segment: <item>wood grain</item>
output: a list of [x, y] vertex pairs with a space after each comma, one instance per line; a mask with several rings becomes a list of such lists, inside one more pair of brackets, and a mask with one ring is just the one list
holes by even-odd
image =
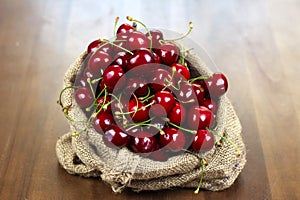
[[[122, 0], [113, 1], [47, 0], [34, 1], [0, 0], [0, 64], [1, 68], [0, 79], [0, 128], [1, 132], [0, 147], [0, 199], [215, 199], [300, 199], [300, 133], [300, 81], [299, 77], [300, 39], [300, 3], [295, 0], [282, 1], [278, 0], [247, 0], [243, 1], [233, 0], [213, 2], [208, 0], [198, 1], [171, 0], [161, 1], [140, 0], [134, 2]], [[67, 174], [58, 164], [55, 153], [55, 144], [58, 137], [68, 131], [68, 125], [56, 103], [57, 98], [62, 85], [63, 76], [68, 66], [86, 47], [89, 42], [100, 36], [108, 38], [112, 35], [114, 17], [119, 16], [124, 23], [126, 15], [131, 15], [143, 21], [151, 27], [162, 27], [184, 33], [189, 21], [193, 21], [195, 27], [190, 38], [205, 47], [217, 65], [230, 79], [230, 90], [228, 94], [235, 107], [243, 126], [243, 135], [248, 151], [248, 162], [242, 173], [231, 188], [220, 192], [203, 191], [196, 197], [191, 189], [181, 189], [152, 192], [144, 192], [137, 194], [130, 191], [115, 195], [108, 186], [97, 179], [87, 179]]]

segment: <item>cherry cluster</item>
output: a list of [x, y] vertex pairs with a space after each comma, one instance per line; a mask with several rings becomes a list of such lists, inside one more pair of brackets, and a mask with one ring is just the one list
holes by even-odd
[[[206, 152], [213, 148], [215, 142], [213, 128], [216, 124], [215, 117], [217, 110], [219, 98], [226, 93], [228, 86], [227, 78], [221, 73], [215, 73], [210, 76], [202, 75], [193, 76], [190, 72], [192, 66], [187, 58], [187, 51], [174, 42], [179, 39], [165, 40], [162, 32], [158, 30], [150, 30], [140, 21], [128, 17], [127, 19], [133, 21], [133, 25], [123, 24], [117, 29], [115, 23], [115, 36], [113, 40], [98, 39], [89, 44], [87, 50], [88, 55], [77, 78], [75, 85], [75, 99], [77, 103], [84, 111], [88, 117], [88, 125], [93, 126], [96, 131], [103, 135], [103, 140], [107, 146], [115, 148], [126, 147], [132, 151], [155, 160], [163, 161], [174, 155], [185, 151]], [[141, 24], [146, 29], [146, 33], [137, 30], [137, 24]], [[192, 28], [191, 22], [188, 34]]]

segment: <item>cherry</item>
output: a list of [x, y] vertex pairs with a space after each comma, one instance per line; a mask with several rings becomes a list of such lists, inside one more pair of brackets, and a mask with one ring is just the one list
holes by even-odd
[[183, 132], [175, 128], [167, 127], [163, 129], [164, 134], [163, 134], [159, 136], [159, 141], [161, 145], [165, 147], [174, 152], [176, 152], [181, 151], [184, 147], [186, 142], [185, 135]]
[[155, 49], [153, 49], [156, 54], [160, 57], [161, 63], [169, 66], [176, 62], [178, 60], [180, 52], [178, 47], [175, 44], [171, 43], [163, 43], [159, 48]]
[[121, 33], [117, 34], [116, 42], [114, 42], [115, 46], [113, 46], [113, 50], [115, 54], [116, 54], [121, 51], [124, 51], [119, 47], [127, 48], [127, 43], [129, 32], [125, 32], [127, 33]]
[[117, 34], [124, 33], [133, 32], [134, 30], [134, 28], [130, 25], [125, 23], [125, 24], [120, 25], [117, 31]]
[[128, 106], [128, 110], [132, 119], [132, 121], [137, 122], [141, 122], [147, 120], [149, 117], [149, 107], [146, 107], [146, 104], [139, 100], [133, 99], [131, 101], [130, 99]]
[[87, 81], [86, 82], [86, 77], [85, 76], [81, 76], [80, 78], [76, 80], [76, 86], [85, 87], [89, 87]]
[[155, 150], [157, 143], [154, 137], [149, 133], [145, 131], [140, 131], [133, 139], [132, 137], [131, 144], [131, 148], [132, 148], [134, 152], [141, 153], [149, 153]]
[[191, 149], [198, 152], [206, 152], [212, 149], [214, 145], [214, 138], [212, 134], [207, 130], [198, 130], [196, 135], [193, 140], [191, 145]]
[[[98, 106], [97, 105], [97, 110], [98, 110], [105, 104], [107, 104], [111, 102], [111, 97], [109, 96], [103, 97], [105, 96], [103, 96], [99, 97], [96, 101], [96, 102]], [[108, 111], [106, 112], [111, 113], [111, 105], [110, 103], [107, 107], [103, 107], [103, 110]]]
[[[160, 105], [164, 108], [166, 113], [169, 113], [174, 106], [175, 104], [175, 99], [172, 93], [168, 91], [159, 91], [157, 92], [156, 92], [154, 97], [155, 103]], [[161, 112], [161, 109], [153, 109], [152, 112], [157, 116], [163, 116], [164, 114], [164, 112]]]
[[172, 122], [172, 123], [180, 126], [182, 122], [183, 123], [185, 121], [186, 111], [185, 107], [180, 104], [179, 102], [175, 102], [175, 105], [174, 106], [168, 114], [168, 119], [169, 117], [170, 122]]
[[214, 98], [218, 98], [225, 94], [227, 92], [228, 86], [228, 82], [226, 76], [222, 73], [218, 72], [211, 75], [213, 76], [209, 78], [204, 81], [204, 86], [207, 92], [211, 96]]
[[102, 82], [106, 85], [109, 92], [111, 92], [115, 89], [122, 89], [120, 88], [115, 88], [115, 86], [118, 82], [118, 86], [120, 86], [124, 85], [126, 81], [126, 77], [122, 68], [118, 65], [112, 65], [108, 67], [107, 67], [103, 74], [103, 78]]
[[162, 40], [163, 40], [163, 33], [161, 31], [157, 30], [151, 30], [149, 35], [149, 31], [146, 35], [149, 39], [150, 41], [150, 34], [152, 37], [152, 46], [153, 48], [157, 48], [161, 45], [159, 41]]
[[155, 52], [151, 52], [153, 53], [155, 63], [160, 64], [160, 58]]
[[214, 100], [210, 99], [204, 99], [202, 103], [203, 105], [209, 109], [214, 113], [218, 112], [217, 111], [217, 104]]
[[90, 89], [85, 87], [81, 87], [75, 90], [75, 99], [78, 105], [82, 108], [86, 108], [88, 107], [93, 103], [94, 99], [94, 98]]
[[95, 40], [89, 44], [87, 50], [88, 54], [95, 52], [99, 46], [100, 46], [101, 42], [98, 38], [97, 40]]
[[127, 41], [127, 49], [131, 51], [131, 50], [135, 50], [143, 48], [149, 48], [150, 44], [149, 40], [142, 32], [136, 31], [132, 31], [134, 32], [129, 33]]
[[123, 147], [129, 144], [131, 139], [131, 137], [116, 125], [114, 124], [111, 125], [111, 126], [107, 128], [104, 134], [104, 141], [107, 146], [113, 147], [113, 145], [117, 146], [118, 147]]
[[98, 51], [91, 55], [88, 62], [88, 67], [93, 74], [98, 75], [103, 74], [103, 71], [110, 65], [112, 61], [111, 56], [107, 53], [100, 51]]
[[204, 129], [209, 127], [213, 125], [214, 123], [214, 116], [211, 110], [203, 106], [193, 106], [193, 107], [189, 109], [187, 116], [187, 122], [189, 126], [189, 128], [195, 130], [200, 129]]
[[136, 50], [129, 60], [128, 63], [127, 70], [133, 69], [134, 68], [145, 64], [154, 63], [155, 61], [154, 57], [152, 53], [149, 49], [138, 49], [140, 50]]
[[174, 84], [171, 73], [164, 69], [160, 68], [155, 70], [154, 69], [154, 74], [152, 79], [151, 80], [151, 89], [155, 92], [162, 90], [168, 83], [167, 81], [171, 81], [173, 86]]
[[123, 51], [121, 51], [117, 53], [114, 58], [113, 65], [120, 65], [124, 71], [125, 70], [126, 70], [129, 58], [130, 58], [130, 54]]
[[195, 103], [195, 96], [196, 98], [192, 85], [186, 81], [182, 81], [180, 84], [180, 88], [179, 90], [175, 92], [175, 94], [179, 101], [185, 104], [188, 104]]
[[141, 97], [146, 95], [148, 91], [148, 87], [147, 82], [145, 79], [141, 78], [130, 78], [127, 83], [127, 85], [125, 89], [125, 91], [127, 91], [134, 92], [134, 93], [137, 97]]
[[163, 129], [165, 125], [165, 121], [161, 118], [159, 117], [155, 117], [157, 118], [152, 119], [150, 125], [147, 125], [143, 127], [143, 131], [144, 130], [154, 136], [155, 134], [156, 136], [159, 132], [159, 131]]
[[114, 123], [114, 119], [112, 115], [104, 111], [101, 111], [94, 120], [93, 122], [93, 126], [95, 130], [99, 133], [104, 133], [105, 130]]
[[179, 63], [175, 63], [171, 65], [172, 70], [176, 71], [178, 73], [178, 77], [175, 77], [179, 80], [182, 76], [185, 78], [185, 81], [190, 79], [190, 72], [188, 68], [183, 65]]
[[200, 84], [194, 83], [192, 84], [193, 90], [196, 96], [199, 103], [201, 104], [203, 102], [205, 94], [205, 90], [204, 89]]

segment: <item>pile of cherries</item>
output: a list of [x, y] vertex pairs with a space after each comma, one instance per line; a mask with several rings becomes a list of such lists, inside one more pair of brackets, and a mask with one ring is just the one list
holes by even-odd
[[[158, 30], [147, 30], [146, 34], [136, 29], [136, 23], [144, 24], [131, 18], [127, 18], [135, 23], [133, 25], [123, 24], [115, 31], [115, 38], [111, 41], [102, 39], [98, 39], [89, 44], [87, 50], [88, 54], [84, 62], [81, 70], [75, 82], [75, 100], [88, 117], [88, 125], [93, 127], [98, 133], [103, 135], [103, 139], [106, 145], [113, 148], [119, 148], [126, 147], [136, 153], [154, 160], [165, 161], [170, 157], [186, 151], [206, 152], [213, 148], [215, 143], [214, 134], [211, 130], [216, 125], [215, 118], [219, 98], [226, 93], [228, 86], [226, 77], [221, 73], [215, 73], [210, 76], [198, 74], [194, 76], [190, 73], [191, 65], [186, 57], [187, 52], [174, 43], [175, 40], [164, 40], [163, 33]], [[193, 25], [190, 24], [190, 31]]]

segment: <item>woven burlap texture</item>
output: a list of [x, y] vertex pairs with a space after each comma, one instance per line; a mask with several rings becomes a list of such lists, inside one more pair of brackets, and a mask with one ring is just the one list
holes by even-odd
[[[240, 122], [228, 98], [224, 96], [220, 99], [216, 116], [217, 126], [215, 129], [217, 135], [225, 136], [238, 146], [242, 153], [239, 158], [233, 145], [221, 140], [221, 146], [216, 146], [207, 153], [199, 155], [188, 153], [172, 157], [164, 162], [155, 161], [145, 158], [133, 153], [126, 148], [118, 149], [109, 148], [103, 143], [101, 134], [97, 133], [93, 128], [89, 128], [87, 132], [78, 136], [72, 136], [72, 132], [85, 129], [85, 124], [80, 122], [74, 123], [70, 123], [70, 132], [59, 138], [56, 145], [56, 151], [59, 163], [68, 173], [80, 175], [86, 177], [100, 177], [105, 182], [111, 185], [113, 192], [120, 192], [127, 187], [135, 191], [150, 190], [157, 190], [178, 187], [197, 187], [202, 173], [201, 166], [201, 158], [204, 158], [208, 164], [204, 167], [202, 188], [213, 191], [223, 190], [231, 186], [243, 168], [246, 162], [246, 150], [241, 135], [242, 130]], [[72, 119], [79, 121], [87, 121], [86, 116], [73, 99], [73, 89], [70, 89], [63, 93], [62, 100], [63, 105], [67, 106], [73, 104], [68, 114]], [[86, 56], [88, 56], [84, 51], [69, 68], [65, 74], [64, 87], [72, 86]], [[200, 74], [205, 75], [213, 74], [195, 54], [190, 53], [187, 58], [192, 67], [191, 74], [195, 76]], [[73, 160], [76, 155], [83, 163], [74, 164]]]

